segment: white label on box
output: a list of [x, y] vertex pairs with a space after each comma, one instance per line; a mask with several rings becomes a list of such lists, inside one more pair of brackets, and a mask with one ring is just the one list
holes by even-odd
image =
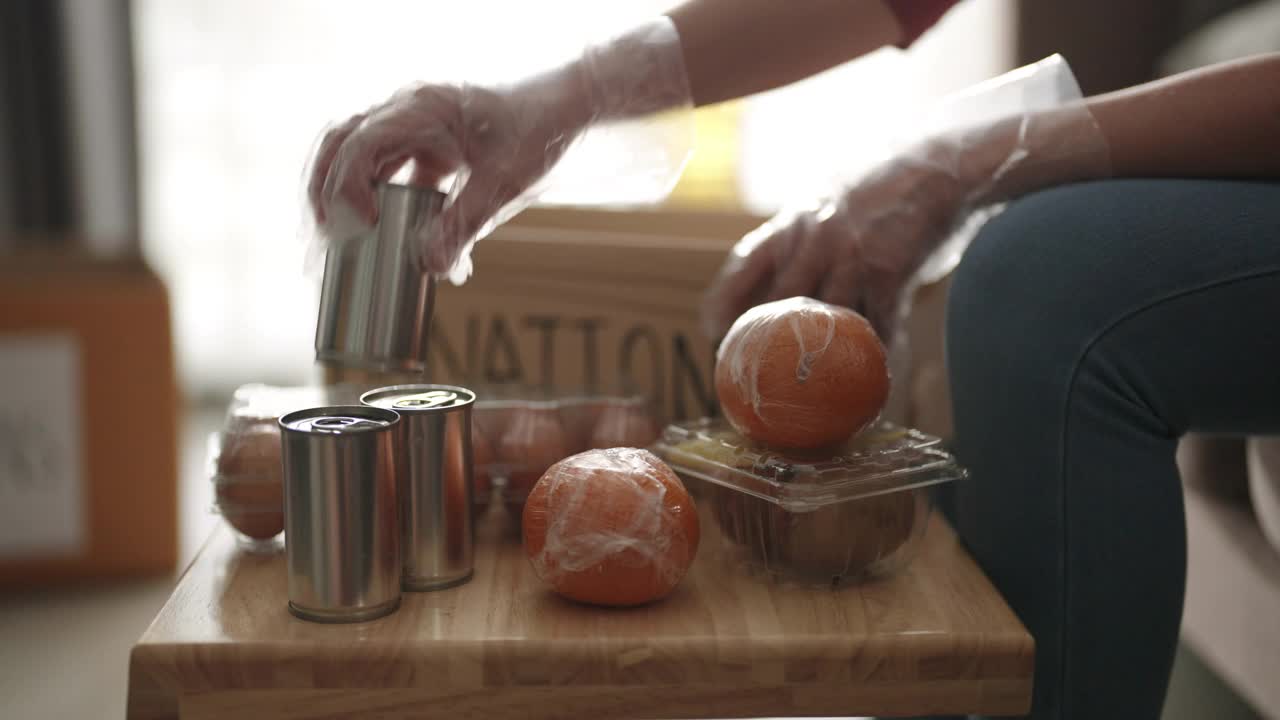
[[74, 555], [84, 548], [87, 537], [81, 427], [80, 349], [76, 336], [68, 334], [0, 335], [0, 557]]

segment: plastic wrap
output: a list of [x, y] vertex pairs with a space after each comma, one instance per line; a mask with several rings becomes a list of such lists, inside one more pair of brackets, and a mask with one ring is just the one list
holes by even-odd
[[[374, 181], [390, 179], [411, 162], [413, 183], [439, 187], [450, 184], [445, 210], [421, 232], [417, 260], [421, 266], [460, 285], [471, 273], [470, 251], [474, 242], [523, 209], [550, 188], [583, 199], [581, 190], [604, 187], [637, 201], [661, 199], [672, 189], [692, 146], [692, 102], [679, 39], [672, 21], [662, 16], [603, 43], [586, 48], [577, 62], [506, 85], [431, 84], [405, 89], [386, 102], [331, 128], [320, 142], [308, 171], [308, 199], [319, 228], [320, 248], [355, 237], [376, 221]], [[597, 171], [582, 173], [588, 158]]]
[[747, 311], [733, 324], [718, 349], [715, 376], [716, 389], [722, 411], [734, 428], [753, 440], [776, 448], [815, 449], [843, 443], [878, 417], [889, 394], [890, 381], [884, 349], [868, 321], [853, 311], [802, 296], [759, 305]]
[[940, 445], [937, 438], [882, 421], [823, 457], [800, 457], [763, 448], [743, 438], [719, 419], [669, 425], [654, 450], [687, 482], [710, 511], [726, 558], [769, 581], [830, 588], [889, 575], [906, 567], [916, 555], [932, 509], [929, 487], [966, 478], [966, 473]]
[[677, 586], [692, 564], [700, 539], [699, 520], [693, 501], [674, 472], [649, 451], [632, 447], [588, 451], [557, 462], [534, 488], [525, 507], [523, 524], [524, 546], [537, 575], [559, 593], [571, 600], [609, 606], [631, 606], [651, 602], [666, 596]]
[[581, 394], [555, 397], [540, 393], [507, 392], [504, 398], [497, 391], [481, 392], [472, 414], [472, 443], [477, 505], [484, 508], [495, 489], [517, 518], [521, 516], [525, 500], [535, 484], [553, 464], [569, 456], [595, 448], [620, 447], [648, 447], [659, 437], [660, 428], [647, 402], [642, 397]]
[[545, 472], [554, 464], [571, 454], [569, 439], [555, 403], [532, 403], [514, 408], [508, 425], [499, 435], [497, 454], [505, 469], [504, 499], [513, 503], [522, 502]]
[[214, 486], [215, 509], [236, 533], [238, 542], [243, 546], [255, 550], [269, 550], [279, 547], [274, 541], [284, 530], [284, 490], [279, 433], [266, 430], [265, 426], [241, 431], [227, 437], [228, 443], [224, 448], [222, 435], [215, 433], [209, 437], [209, 475]]
[[592, 430], [589, 441], [591, 449], [604, 449], [616, 447], [648, 447], [660, 435], [660, 429], [647, 404], [640, 398], [610, 398], [605, 401]]
[[951, 156], [952, 166], [960, 173], [967, 157], [978, 172], [976, 185], [970, 189], [967, 206], [975, 210], [967, 217], [958, 219], [948, 236], [931, 251], [912, 279], [913, 285], [934, 282], [950, 272], [982, 225], [1003, 210], [1005, 199], [1052, 184], [1106, 177], [1111, 174], [1110, 148], [1087, 106], [1070, 66], [1061, 55], [1054, 54], [1036, 63], [1024, 66], [944, 98], [913, 130], [917, 137], [938, 137]]
[[286, 387], [252, 384], [237, 388], [229, 405], [222, 429], [209, 438], [207, 472], [214, 487], [214, 508], [236, 532], [240, 545], [252, 550], [267, 551], [279, 549], [278, 539], [284, 528], [284, 488], [280, 433], [276, 420], [282, 415], [299, 408], [348, 403], [359, 397], [357, 389], [349, 386], [322, 387], [316, 386]]
[[878, 165], [846, 187], [809, 206], [785, 210], [738, 242], [709, 292], [703, 308], [704, 325], [710, 335], [718, 338], [739, 314], [758, 303], [801, 294], [860, 311], [889, 342], [906, 309], [902, 301], [922, 278], [935, 279], [949, 271], [983, 222], [1000, 209], [1002, 200], [1052, 184], [1108, 176], [1111, 168], [1105, 139], [1084, 102], [1067, 64], [1057, 55], [950, 96], [918, 123], [905, 122], [912, 135]]

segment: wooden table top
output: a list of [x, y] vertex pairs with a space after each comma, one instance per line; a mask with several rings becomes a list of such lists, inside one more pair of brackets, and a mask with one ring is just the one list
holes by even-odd
[[240, 552], [227, 528], [216, 530], [131, 653], [129, 712], [130, 718], [219, 717], [328, 718], [375, 713], [377, 717], [606, 718], [713, 718], [835, 715], [1020, 714], [1030, 707], [1034, 641], [942, 521], [935, 516], [916, 562], [894, 578], [836, 591], [770, 586], [723, 563], [715, 536], [707, 536], [690, 574], [670, 598], [646, 608], [619, 610], [585, 607], [562, 600], [540, 586], [499, 506], [480, 525], [474, 580], [458, 588], [432, 593], [405, 593], [399, 611], [363, 625], [323, 625], [298, 620], [287, 612], [284, 555], [261, 556]]

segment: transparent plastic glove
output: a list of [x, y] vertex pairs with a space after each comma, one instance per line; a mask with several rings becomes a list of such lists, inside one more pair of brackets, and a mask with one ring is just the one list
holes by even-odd
[[[455, 179], [443, 212], [424, 230], [416, 258], [422, 268], [460, 283], [470, 275], [470, 245], [532, 203], [546, 186], [541, 182], [573, 146], [592, 129], [672, 109], [692, 110], [692, 101], [679, 40], [673, 23], [661, 17], [602, 44], [587, 48], [578, 60], [551, 71], [507, 85], [486, 87], [463, 84], [432, 84], [403, 90], [386, 102], [329, 130], [321, 141], [308, 171], [308, 200], [324, 244], [352, 238], [376, 222], [375, 184], [389, 179], [412, 161], [412, 183], [437, 187], [452, 175]], [[668, 189], [683, 166], [686, 153], [638, 148], [616, 172], [640, 172]]]
[[[703, 301], [703, 325], [711, 338], [719, 338], [742, 312], [760, 303], [803, 295], [854, 309], [867, 317], [887, 344], [894, 333], [905, 288], [922, 265], [975, 211], [1029, 191], [1055, 184], [1109, 175], [1110, 162], [1105, 139], [1076, 89], [1076, 100], [1056, 107], [1018, 110], [996, 118], [939, 130], [885, 160], [848, 187], [812, 207], [784, 211], [738, 242]], [[980, 105], [984, 93], [1009, 95], [1008, 84], [1023, 82], [1027, 73], [1064, 72], [1065, 64], [1051, 57], [1049, 66], [1025, 68], [964, 94], [962, 106]], [[1012, 104], [1028, 104], [1021, 95]]]

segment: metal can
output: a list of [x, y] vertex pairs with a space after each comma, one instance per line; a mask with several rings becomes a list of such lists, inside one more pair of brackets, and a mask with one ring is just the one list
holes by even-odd
[[285, 477], [285, 517], [289, 610], [302, 619], [321, 622], [361, 622], [386, 615], [399, 607], [401, 554], [398, 518], [398, 476], [393, 434], [402, 422], [393, 411], [365, 406], [332, 406], [299, 410], [281, 416], [283, 470]]
[[421, 373], [425, 371], [435, 288], [433, 275], [419, 271], [412, 259], [414, 244], [442, 207], [446, 196], [434, 189], [386, 182], [378, 186], [379, 215], [376, 226], [363, 235], [334, 243], [326, 253], [315, 341], [316, 358], [322, 365], [377, 372], [401, 372]]
[[403, 572], [404, 590], [422, 591], [442, 589], [466, 582], [473, 575], [474, 545], [471, 414], [476, 395], [466, 388], [444, 385], [412, 384], [375, 389], [361, 396], [362, 404], [394, 411], [401, 416], [400, 426], [395, 432], [400, 471]]

